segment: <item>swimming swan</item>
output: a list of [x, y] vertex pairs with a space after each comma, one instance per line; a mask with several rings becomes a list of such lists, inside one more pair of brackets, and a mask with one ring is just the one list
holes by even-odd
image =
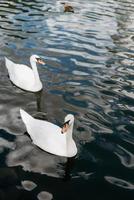
[[65, 118], [65, 121], [62, 128], [50, 122], [37, 119], [34, 118], [26, 112], [24, 110], [20, 109], [20, 113], [21, 117], [32, 140], [35, 145], [48, 152], [57, 155], [67, 157], [72, 157], [76, 155], [77, 153], [77, 148], [75, 143], [72, 137], [73, 127], [74, 121], [74, 117], [72, 114], [68, 114]]
[[30, 57], [30, 61], [32, 69], [25, 65], [21, 64], [17, 64], [13, 62], [7, 58], [5, 56], [5, 63], [8, 70], [10, 81], [17, 86], [22, 89], [25, 90], [29, 91], [34, 92], [40, 91], [42, 88], [42, 84], [40, 80], [37, 68], [36, 63], [45, 64], [43, 60], [38, 56], [37, 55], [33, 55]]

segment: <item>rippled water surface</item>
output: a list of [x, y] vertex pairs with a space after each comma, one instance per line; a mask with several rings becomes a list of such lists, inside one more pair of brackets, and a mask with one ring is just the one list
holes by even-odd
[[[75, 13], [64, 13], [58, 1], [54, 0], [35, 0], [31, 1], [25, 0], [0, 0], [0, 116], [0, 200], [7, 200], [11, 199], [18, 200], [48, 200], [52, 199], [57, 200], [71, 200], [75, 199], [79, 200], [92, 199], [96, 200], [133, 199], [134, 191], [134, 88], [134, 0], [75, 0], [70, 2], [74, 7]], [[19, 112], [20, 107], [24, 109], [32, 115], [41, 118], [45, 118], [54, 123], [61, 125], [66, 114], [71, 113], [75, 114], [74, 138], [78, 148], [78, 153], [75, 158], [69, 159], [49, 154], [36, 147], [25, 132], [25, 127], [21, 120]], [[37, 54], [43, 57], [46, 62], [45, 66], [38, 66], [39, 73], [44, 87], [43, 91], [37, 94], [26, 92], [12, 85], [9, 79], [5, 65], [4, 55], [17, 63], [21, 63], [29, 65], [29, 57], [33, 54]]]

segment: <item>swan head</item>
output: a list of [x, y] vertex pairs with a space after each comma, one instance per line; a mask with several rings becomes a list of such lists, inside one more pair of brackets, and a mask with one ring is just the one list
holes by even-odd
[[36, 55], [32, 55], [30, 58], [31, 63], [32, 62], [35, 62], [40, 64], [45, 65], [45, 64], [44, 60], [39, 57], [41, 56]]
[[74, 121], [74, 115], [70, 114], [68, 114], [65, 118], [64, 123], [62, 127], [61, 132], [62, 134], [66, 132], [72, 127], [73, 127]]

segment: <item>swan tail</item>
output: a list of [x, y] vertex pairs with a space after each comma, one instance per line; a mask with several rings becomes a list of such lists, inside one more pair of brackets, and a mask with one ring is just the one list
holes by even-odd
[[14, 64], [16, 63], [14, 63], [6, 57], [5, 58], [5, 64], [7, 69], [9, 73], [10, 76], [12, 74], [14, 69]]
[[5, 63], [7, 68], [8, 68], [14, 64], [13, 62], [6, 57], [5, 58]]
[[20, 109], [20, 114], [23, 121], [27, 128], [28, 124], [30, 124], [30, 123], [34, 118], [25, 111], [22, 109]]

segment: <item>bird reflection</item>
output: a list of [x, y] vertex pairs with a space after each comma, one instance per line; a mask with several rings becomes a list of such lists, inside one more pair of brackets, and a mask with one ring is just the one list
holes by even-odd
[[37, 105], [37, 112], [41, 112], [43, 109], [43, 100], [44, 102], [43, 95], [43, 90], [40, 91], [36, 93], [35, 94]]
[[71, 178], [71, 172], [74, 166], [75, 162], [75, 159], [76, 155], [75, 157], [67, 158], [67, 162], [65, 164], [65, 169], [64, 167], [65, 173], [63, 179], [63, 181], [69, 181]]
[[42, 120], [48, 120], [47, 115], [47, 113], [45, 111], [45, 100], [44, 95], [45, 95], [43, 90], [40, 91], [36, 93], [35, 94], [36, 101], [37, 107], [37, 113], [33, 116], [36, 118]]
[[32, 143], [31, 140], [27, 134], [25, 134], [17, 137], [15, 142], [16, 144], [16, 148], [9, 152], [8, 156], [7, 154], [6, 162], [9, 167], [18, 166], [22, 166], [23, 170], [26, 171], [38, 173], [42, 174], [46, 174], [47, 176], [59, 178], [63, 178], [65, 181], [70, 179], [71, 178], [70, 174], [73, 167], [74, 162], [74, 158], [68, 158], [54, 155], [42, 150]]

